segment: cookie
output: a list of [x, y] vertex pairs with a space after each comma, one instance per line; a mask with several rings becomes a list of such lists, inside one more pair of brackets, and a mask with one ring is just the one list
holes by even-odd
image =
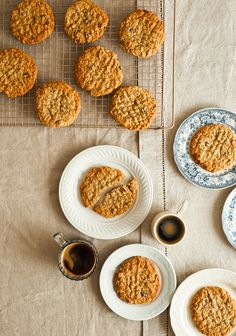
[[37, 66], [34, 60], [29, 55], [22, 51], [18, 49], [13, 48], [11, 49], [5, 49], [0, 52], [0, 91], [8, 96], [8, 97], [13, 98], [24, 95], [31, 90], [37, 78]]
[[13, 36], [24, 44], [31, 45], [37, 44], [45, 39], [53, 32], [55, 24], [54, 16], [53, 12], [51, 8], [46, 1], [42, 0], [23, 0], [16, 6], [12, 12], [11, 19], [11, 29]]
[[148, 91], [137, 86], [132, 86], [128, 87], [122, 87], [116, 91], [112, 98], [110, 109], [111, 114], [120, 125], [127, 128], [131, 130], [143, 130], [148, 128], [151, 124], [156, 115], [157, 111], [157, 104], [155, 99]]
[[157, 297], [160, 291], [161, 285], [161, 281], [160, 274], [158, 270], [157, 265], [152, 261], [144, 257], [140, 256], [135, 256], [126, 260], [119, 266], [117, 271], [114, 277], [114, 288], [119, 298], [124, 301], [131, 304], [145, 304], [153, 302]]
[[75, 69], [77, 81], [81, 88], [89, 92], [93, 96], [101, 96], [106, 95], [110, 93], [115, 89], [121, 85], [123, 78], [122, 70], [121, 69], [120, 64], [115, 53], [111, 51], [100, 46], [92, 47], [85, 50], [83, 54], [80, 55], [77, 61]]
[[80, 43], [81, 44], [86, 43], [93, 42], [101, 38], [104, 33], [109, 22], [108, 16], [103, 9], [96, 5], [90, 0], [79, 0], [68, 8], [65, 15], [64, 24], [64, 28], [66, 33], [70, 39], [76, 43]]
[[227, 291], [221, 288], [217, 287], [204, 287], [197, 292], [193, 298], [191, 302], [191, 315], [197, 327], [203, 335], [212, 336], [224, 336], [228, 334], [236, 325], [236, 302], [232, 298]]
[[125, 185], [119, 186], [110, 191], [106, 193], [102, 201], [97, 205], [93, 208], [94, 211], [102, 216], [106, 218], [112, 218], [118, 215], [120, 215], [124, 213], [129, 210], [134, 203], [137, 195], [138, 188], [138, 184], [136, 180], [132, 179], [129, 183]]
[[37, 89], [36, 96], [36, 110], [41, 123], [45, 125], [50, 127], [57, 128], [67, 126], [73, 123], [78, 116], [81, 108], [80, 97], [77, 91], [67, 84], [63, 82], [56, 81], [54, 82], [50, 82], [45, 84], [41, 87]]
[[190, 143], [190, 153], [194, 161], [203, 168], [210, 172], [215, 172], [232, 167], [236, 159], [236, 136], [234, 132], [229, 127], [222, 124], [210, 124], [200, 128], [193, 136]]
[[123, 173], [118, 169], [113, 168], [106, 166], [102, 167], [96, 167], [91, 169], [86, 175], [80, 187], [80, 193], [82, 201], [85, 207], [89, 207], [93, 206], [97, 203], [101, 196], [101, 194], [109, 188], [115, 187], [118, 184], [124, 179]]
[[163, 23], [158, 17], [155, 13], [145, 10], [138, 9], [127, 16], [121, 24], [119, 35], [120, 39], [121, 48], [125, 51], [139, 57], [143, 58], [147, 58], [157, 53], [161, 47], [164, 41], [164, 32]]

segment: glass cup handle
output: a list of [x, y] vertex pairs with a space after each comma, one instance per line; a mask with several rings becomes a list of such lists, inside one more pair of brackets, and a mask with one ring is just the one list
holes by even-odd
[[54, 235], [53, 237], [54, 239], [61, 248], [65, 246], [64, 245], [68, 242], [67, 241], [65, 238], [62, 233], [59, 232], [55, 234]]
[[176, 212], [176, 214], [180, 216], [181, 215], [182, 215], [186, 208], [188, 204], [188, 201], [186, 200], [182, 202], [179, 206]]

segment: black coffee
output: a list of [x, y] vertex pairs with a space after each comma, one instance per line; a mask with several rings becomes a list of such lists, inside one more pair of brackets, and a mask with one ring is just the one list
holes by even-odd
[[93, 268], [95, 263], [95, 257], [96, 259], [94, 252], [88, 245], [80, 243], [72, 243], [65, 248], [62, 257], [62, 261], [64, 266], [69, 272], [80, 276], [85, 275], [90, 272]]
[[175, 243], [183, 237], [185, 231], [184, 226], [181, 220], [176, 217], [172, 216], [168, 216], [161, 220], [156, 231], [163, 242], [174, 243]]

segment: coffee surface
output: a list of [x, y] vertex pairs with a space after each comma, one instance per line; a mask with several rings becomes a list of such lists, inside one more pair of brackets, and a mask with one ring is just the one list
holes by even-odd
[[160, 221], [160, 222], [157, 229], [158, 236], [164, 241], [162, 242], [175, 243], [184, 236], [184, 228], [183, 224], [181, 220], [174, 216], [168, 216], [164, 218]]

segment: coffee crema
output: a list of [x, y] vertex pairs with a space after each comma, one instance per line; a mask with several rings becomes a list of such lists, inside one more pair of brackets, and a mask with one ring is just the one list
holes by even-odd
[[173, 216], [167, 216], [160, 220], [159, 224], [157, 228], [157, 233], [160, 239], [164, 242], [170, 243], [168, 244], [179, 242], [177, 241], [181, 240], [185, 233], [185, 229], [183, 224], [181, 220], [177, 217]]
[[64, 273], [69, 273], [69, 275], [78, 276], [78, 277], [87, 275], [88, 274], [94, 269], [96, 262], [96, 257], [95, 253], [92, 249], [91, 247], [86, 244], [77, 242], [74, 242], [65, 247], [62, 253], [61, 258], [61, 263], [64, 269]]

